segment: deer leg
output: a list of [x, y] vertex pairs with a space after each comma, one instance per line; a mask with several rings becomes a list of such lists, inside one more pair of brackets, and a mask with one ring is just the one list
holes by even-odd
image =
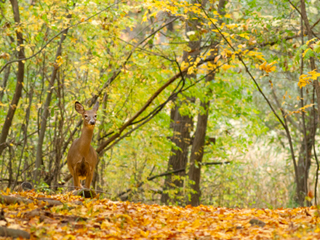
[[79, 176], [75, 173], [73, 177], [75, 189], [77, 189], [81, 188], [80, 185], [81, 187], [80, 183], [80, 179]]
[[86, 188], [90, 189], [90, 185], [93, 177], [93, 171], [91, 171], [89, 170], [86, 176], [85, 185]]

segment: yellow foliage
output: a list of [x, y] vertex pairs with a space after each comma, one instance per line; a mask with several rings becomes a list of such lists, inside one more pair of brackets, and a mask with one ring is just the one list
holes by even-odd
[[247, 35], [249, 34], [243, 33], [241, 34], [239, 34], [239, 36], [244, 38], [248, 40], [251, 38]]
[[58, 56], [56, 60], [57, 65], [60, 66], [63, 64], [63, 58], [60, 56]]
[[8, 59], [10, 59], [10, 55], [7, 53], [1, 53], [0, 55], [0, 59], [10, 60]]
[[298, 113], [307, 112], [304, 110], [311, 107], [315, 104], [310, 104], [306, 105], [294, 111], [292, 111], [287, 114], [287, 116], [290, 115]]
[[226, 64], [222, 66], [221, 69], [225, 71], [235, 66]]
[[238, 27], [238, 24], [229, 24], [225, 26], [229, 29], [233, 29]]
[[308, 74], [302, 74], [299, 78], [298, 86], [301, 88], [304, 87], [312, 81], [310, 80], [317, 80], [318, 77], [320, 77], [320, 73], [315, 70], [308, 72]]
[[308, 48], [303, 52], [303, 56], [304, 58], [306, 54], [310, 51], [312, 52], [313, 51], [309, 48]]
[[273, 65], [278, 62], [274, 61], [272, 63], [268, 64], [266, 63], [268, 62], [265, 62], [259, 66], [259, 69], [264, 71], [268, 73], [275, 71], [276, 67], [277, 66], [273, 66]]
[[247, 56], [255, 58], [259, 60], [265, 61], [263, 54], [260, 52], [255, 51], [251, 51], [249, 52], [248, 52]]

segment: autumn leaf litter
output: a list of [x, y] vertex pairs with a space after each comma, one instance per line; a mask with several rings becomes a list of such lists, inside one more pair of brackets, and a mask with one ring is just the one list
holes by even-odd
[[[106, 199], [86, 199], [70, 194], [47, 195], [31, 191], [20, 193], [2, 193], [2, 195], [16, 196], [31, 199], [33, 203], [2, 205], [5, 220], [0, 220], [0, 225], [4, 227], [24, 230], [31, 234], [31, 239], [316, 239], [320, 239], [319, 212], [316, 207], [272, 210], [268, 209], [247, 209], [206, 206], [201, 205], [197, 207], [186, 206], [186, 207], [151, 205], [137, 203], [114, 201]], [[41, 198], [61, 201], [61, 205], [54, 206], [37, 199]]]

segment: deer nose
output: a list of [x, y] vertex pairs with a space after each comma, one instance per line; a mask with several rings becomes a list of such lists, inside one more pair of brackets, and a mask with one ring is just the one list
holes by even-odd
[[91, 125], [95, 125], [95, 121], [94, 120], [90, 120], [89, 123]]

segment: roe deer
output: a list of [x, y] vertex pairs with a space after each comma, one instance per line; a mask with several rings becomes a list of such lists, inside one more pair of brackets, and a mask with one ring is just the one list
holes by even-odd
[[83, 106], [79, 102], [75, 102], [75, 110], [82, 115], [83, 119], [83, 126], [81, 136], [73, 142], [69, 150], [67, 157], [67, 161], [69, 170], [73, 177], [74, 184], [75, 188], [80, 188], [80, 180], [86, 179], [85, 183], [85, 187], [89, 189], [97, 162], [97, 154], [93, 147], [90, 145], [92, 140], [93, 132], [96, 121], [96, 114], [99, 107], [99, 102], [97, 101], [92, 109], [93, 110], [85, 110]]

